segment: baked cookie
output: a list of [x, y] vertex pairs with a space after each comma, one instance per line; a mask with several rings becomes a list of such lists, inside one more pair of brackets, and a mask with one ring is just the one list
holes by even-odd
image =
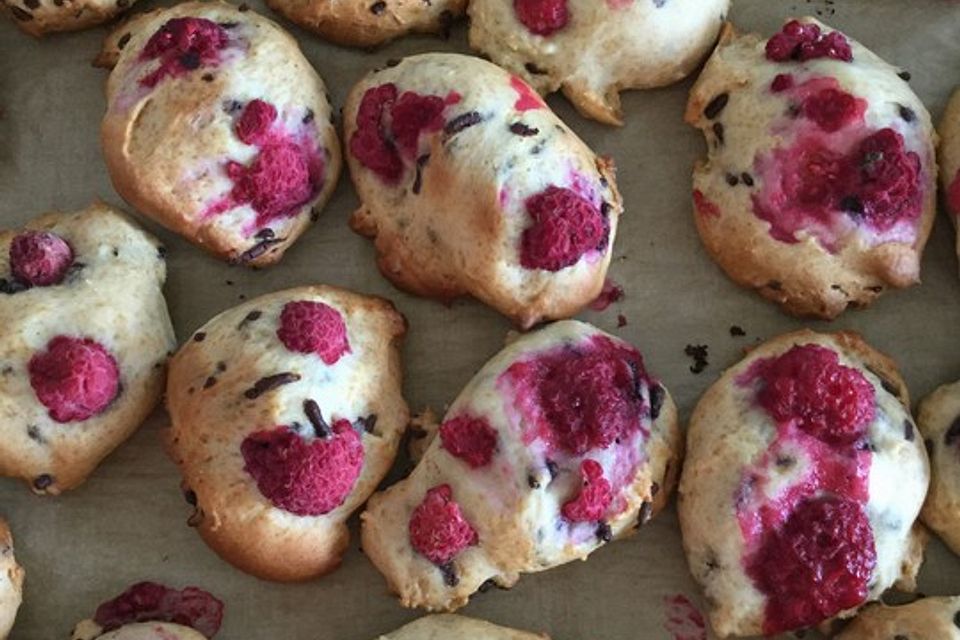
[[522, 80], [485, 61], [457, 54], [426, 54], [406, 58], [394, 66], [370, 73], [351, 90], [343, 111], [348, 163], [362, 205], [351, 217], [351, 226], [361, 234], [374, 238], [381, 272], [397, 286], [418, 295], [449, 299], [469, 293], [527, 328], [544, 320], [571, 316], [592, 301], [601, 291], [622, 206], [615, 184], [613, 162], [597, 156], [551, 112], [537, 94]]
[[960, 381], [940, 387], [920, 402], [918, 414], [918, 426], [927, 448], [931, 464], [931, 482], [921, 516], [925, 524], [937, 533], [955, 553], [960, 554]]
[[106, 65], [115, 64], [107, 82], [107, 110], [102, 123], [102, 147], [115, 190], [139, 211], [222, 259], [253, 266], [273, 265], [303, 232], [332, 194], [341, 168], [340, 148], [323, 82], [299, 50], [295, 40], [274, 23], [253, 12], [221, 2], [190, 2], [140, 15], [121, 26], [107, 40], [98, 62]]
[[898, 606], [887, 606], [877, 603], [864, 608], [844, 631], [837, 636], [838, 640], [960, 640], [960, 597], [929, 597], [920, 599], [910, 604]]
[[908, 392], [893, 362], [851, 333], [821, 334], [800, 330], [768, 340], [727, 371], [707, 391], [694, 409], [687, 437], [687, 456], [680, 482], [678, 510], [684, 547], [693, 577], [706, 591], [712, 626], [720, 637], [779, 633], [814, 626], [835, 617], [849, 617], [865, 602], [878, 598], [891, 584], [910, 591], [922, 557], [923, 536], [914, 526], [929, 480], [927, 457], [910, 416]]
[[470, 27], [470, 46], [489, 56], [492, 61], [522, 78], [541, 93], [561, 90], [582, 115], [609, 124], [623, 124], [619, 91], [660, 87], [679, 81], [693, 71], [713, 47], [730, 3], [726, 0], [472, 0], [469, 5]]
[[680, 462], [682, 443], [673, 402], [665, 388], [646, 372], [641, 355], [627, 343], [583, 322], [563, 321], [519, 337], [484, 365], [451, 405], [435, 439], [409, 477], [370, 498], [362, 522], [362, 549], [384, 576], [404, 606], [451, 611], [463, 606], [475, 591], [492, 583], [504, 588], [512, 586], [522, 573], [541, 571], [587, 556], [606, 542], [631, 534], [660, 510], [672, 492]]
[[37, 37], [50, 33], [80, 30], [109, 21], [127, 10], [136, 0], [0, 0], [0, 5], [22, 31]]
[[325, 286], [313, 286], [287, 290], [263, 296], [221, 313], [196, 332], [171, 361], [166, 398], [172, 424], [168, 437], [170, 453], [182, 470], [186, 498], [196, 510], [189, 522], [218, 554], [242, 570], [268, 580], [287, 581], [311, 579], [335, 569], [348, 542], [347, 518], [372, 492], [391, 466], [409, 416], [402, 396], [399, 347], [406, 328], [404, 317], [387, 301]]
[[12, 534], [6, 522], [0, 518], [0, 639], [6, 640], [14, 624], [17, 612], [22, 601], [22, 589], [25, 573], [23, 569], [15, 560]]
[[50, 213], [30, 222], [24, 230], [0, 232], [0, 416], [0, 475], [25, 479], [37, 493], [55, 494], [78, 486], [112, 450], [130, 436], [150, 413], [162, 394], [166, 359], [177, 345], [161, 288], [166, 278], [165, 248], [120, 213], [103, 203], [96, 203], [77, 213]]
[[921, 256], [935, 215], [937, 170], [934, 152], [936, 137], [927, 111], [897, 70], [855, 41], [811, 18], [790, 21], [766, 42], [755, 35], [738, 36], [730, 25], [725, 27], [718, 46], [691, 92], [685, 120], [704, 131], [709, 149], [708, 159], [695, 165], [693, 180], [694, 219], [707, 251], [737, 284], [753, 289], [797, 315], [834, 318], [848, 306], [865, 307], [887, 288], [902, 288], [918, 282]]
[[507, 628], [484, 621], [463, 616], [448, 614], [437, 614], [423, 617], [410, 623], [391, 633], [379, 637], [378, 640], [450, 640], [455, 638], [462, 640], [549, 640], [549, 636]]
[[[950, 99], [944, 112], [938, 130], [941, 137], [939, 149], [940, 173], [941, 183], [951, 220], [957, 229], [957, 218], [960, 214], [960, 90], [955, 90]], [[956, 244], [958, 256], [960, 256], [960, 231], [958, 231]]]
[[141, 582], [134, 585], [115, 598], [100, 605], [91, 619], [85, 620], [77, 624], [71, 635], [71, 640], [206, 640], [214, 637], [220, 628], [223, 615], [223, 603], [206, 591], [193, 587], [177, 590], [152, 582]]
[[410, 33], [443, 33], [449, 30], [454, 20], [465, 12], [467, 0], [433, 0], [429, 2], [397, 0], [266, 0], [266, 4], [272, 9], [298, 25], [315, 32], [328, 40], [341, 45], [368, 47], [376, 46]]

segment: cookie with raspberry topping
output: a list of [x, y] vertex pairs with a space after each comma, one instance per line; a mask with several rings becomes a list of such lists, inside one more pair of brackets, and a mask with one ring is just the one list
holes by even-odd
[[107, 84], [107, 110], [102, 121], [101, 141], [108, 170], [117, 192], [138, 210], [216, 256], [233, 263], [262, 267], [275, 263], [318, 215], [331, 195], [340, 174], [341, 152], [324, 83], [291, 37], [277, 25], [255, 13], [221, 2], [187, 2], [139, 15], [118, 27], [106, 40], [97, 64], [111, 69]]
[[607, 0], [584, 2], [572, 0], [472, 0], [469, 5], [471, 47], [489, 56], [491, 60], [524, 80], [542, 94], [561, 90], [582, 115], [607, 124], [623, 125], [620, 93], [625, 90], [662, 87], [681, 80], [696, 68], [713, 47], [730, 4], [729, 0]]
[[561, 321], [517, 338], [485, 364], [453, 402], [439, 428], [422, 434], [427, 446], [410, 476], [371, 498], [361, 517], [363, 550], [381, 572], [404, 606], [451, 611], [465, 605], [473, 593], [490, 582], [504, 588], [514, 585], [520, 574], [551, 568], [588, 555], [606, 542], [628, 536], [665, 506], [675, 484], [682, 447], [675, 406], [665, 388], [647, 370], [636, 348], [590, 325], [575, 321]]
[[419, 640], [453, 638], [476, 640], [549, 640], [548, 636], [504, 627], [481, 620], [453, 614], [436, 614], [422, 617], [398, 629], [380, 637], [376, 640]]
[[834, 318], [848, 308], [863, 308], [888, 289], [904, 288], [918, 282], [921, 258], [935, 213], [937, 167], [934, 152], [936, 137], [926, 109], [895, 68], [845, 34], [811, 18], [791, 19], [766, 41], [755, 35], [738, 35], [730, 24], [691, 92], [685, 120], [703, 131], [709, 148], [707, 159], [696, 164], [692, 179], [694, 221], [708, 253], [737, 284], [753, 289], [795, 315]]
[[165, 249], [121, 213], [99, 202], [75, 213], [49, 213], [28, 223], [25, 229], [0, 231], [0, 362], [5, 363], [0, 378], [0, 412], [7, 416], [0, 427], [0, 475], [22, 478], [38, 494], [56, 494], [80, 485], [105, 457], [132, 434], [149, 415], [161, 396], [167, 357], [176, 344], [162, 289], [166, 276]]
[[948, 547], [955, 553], [960, 555], [960, 460], [960, 382], [942, 385], [920, 402], [917, 417], [918, 437], [926, 443], [931, 465], [931, 482], [921, 516], [925, 524], [942, 538]]
[[717, 636], [770, 636], [820, 625], [835, 618], [847, 618], [892, 586], [912, 591], [922, 557], [924, 537], [916, 521], [929, 479], [927, 457], [910, 415], [908, 391], [893, 362], [850, 333], [824, 334], [801, 331], [769, 339], [724, 373], [697, 402], [687, 434], [687, 454], [680, 480], [678, 510], [685, 551], [691, 572], [712, 605], [709, 618]]
[[166, 398], [172, 425], [166, 435], [169, 453], [181, 469], [184, 490], [193, 511], [189, 521], [212, 549], [239, 569], [270, 581], [298, 581], [317, 577], [336, 569], [348, 543], [347, 519], [373, 491], [392, 464], [409, 417], [401, 392], [400, 346], [405, 330], [405, 319], [388, 301], [327, 286], [294, 288], [262, 296], [221, 313], [196, 331], [171, 361]]
[[602, 288], [623, 206], [615, 183], [613, 161], [597, 156], [554, 115], [534, 90], [519, 78], [481, 59], [455, 54], [425, 54], [402, 59], [398, 64], [369, 74], [350, 91], [344, 110], [346, 156], [362, 206], [351, 216], [352, 229], [375, 240], [380, 271], [397, 286], [410, 292], [447, 301], [468, 294], [504, 313], [525, 329], [545, 320], [572, 316], [596, 298]]

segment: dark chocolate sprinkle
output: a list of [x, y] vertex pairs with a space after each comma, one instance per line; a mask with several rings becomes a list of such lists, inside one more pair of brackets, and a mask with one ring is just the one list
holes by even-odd
[[840, 207], [843, 211], [857, 215], [862, 215], [864, 212], [862, 201], [857, 196], [851, 195], [842, 198], [840, 202]]
[[456, 569], [452, 562], [441, 565], [437, 565], [443, 577], [445, 584], [450, 587], [456, 587], [459, 583], [459, 578], [456, 572]]
[[33, 20], [34, 16], [30, 13], [19, 7], [14, 5], [9, 5], [10, 10], [16, 19], [24, 22]]
[[739, 185], [739, 179], [735, 174], [727, 173], [725, 177], [727, 184], [732, 187]]
[[196, 506], [198, 501], [196, 493], [192, 489], [187, 489], [183, 491], [183, 495], [186, 502], [191, 506]]
[[319, 437], [328, 437], [332, 436], [332, 430], [329, 425], [323, 417], [319, 406], [316, 400], [308, 399], [303, 401], [303, 410], [308, 420], [314, 428], [315, 434]]
[[723, 145], [725, 141], [724, 136], [724, 128], [721, 122], [715, 122], [712, 128], [713, 132], [716, 137], [718, 144]]
[[539, 129], [527, 125], [521, 122], [515, 122], [509, 125], [510, 132], [516, 135], [527, 137], [539, 134]]
[[548, 459], [545, 462], [545, 463], [552, 480], [558, 475], [559, 471], [559, 467], [556, 462]]
[[637, 527], [641, 527], [647, 523], [652, 517], [652, 503], [648, 501], [643, 501], [638, 512]]
[[40, 433], [39, 428], [35, 425], [27, 425], [27, 434], [29, 438], [41, 444], [45, 444], [45, 440]]
[[903, 427], [904, 427], [904, 438], [908, 441], [913, 441], [915, 438], [915, 431], [913, 423], [909, 419], [905, 419]]
[[912, 122], [916, 119], [916, 113], [910, 108], [906, 106], [902, 105], [898, 105], [898, 109], [900, 117], [905, 121], [909, 123]]
[[244, 396], [248, 399], [252, 400], [257, 398], [264, 393], [275, 389], [281, 386], [295, 382], [302, 378], [299, 374], [292, 372], [283, 372], [261, 378], [253, 386], [244, 392]]
[[684, 349], [685, 356], [686, 355], [694, 360], [694, 364], [689, 367], [690, 371], [695, 374], [701, 373], [708, 365], [708, 345], [701, 345], [687, 344]]
[[741, 180], [745, 186], [750, 187], [754, 187], [754, 181], [752, 176], [747, 172], [743, 172], [740, 177]]
[[422, 183], [422, 174], [423, 168], [429, 160], [431, 154], [423, 154], [417, 158], [415, 172], [414, 182], [412, 186], [412, 191], [415, 195], [421, 193]]
[[267, 227], [260, 230], [256, 233], [254, 237], [261, 239], [271, 239], [275, 237], [274, 231], [271, 228]]
[[605, 543], [609, 543], [613, 538], [613, 534], [610, 525], [605, 522], [598, 522], [596, 530], [596, 536], [601, 542]]
[[31, 9], [35, 9], [39, 8], [40, 4], [39, 0], [24, 0], [24, 4], [27, 8]]
[[253, 322], [260, 318], [262, 315], [262, 311], [258, 310], [254, 310], [249, 312], [239, 324], [238, 329], [244, 328], [248, 323]]
[[778, 455], [775, 460], [775, 466], [782, 468], [787, 468], [792, 467], [796, 463], [796, 459], [794, 457], [786, 455]]
[[238, 112], [243, 108], [243, 104], [236, 100], [227, 100], [222, 103], [222, 109], [228, 114], [234, 114]]
[[537, 489], [541, 488], [540, 482], [535, 475], [531, 473], [532, 474], [528, 474], [527, 479], [528, 486], [532, 489]]
[[37, 490], [42, 491], [50, 487], [54, 483], [54, 479], [52, 475], [48, 474], [41, 474], [36, 476], [33, 482], [33, 485]]
[[652, 482], [651, 485], [650, 491], [651, 497], [654, 497], [659, 493], [660, 487], [659, 483], [655, 482]]
[[481, 122], [483, 118], [477, 111], [469, 111], [453, 118], [445, 125], [444, 130], [445, 134], [449, 135], [453, 135], [465, 129], [475, 125]]
[[381, 15], [385, 11], [386, 7], [386, 3], [382, 0], [378, 0], [378, 1], [369, 6], [369, 11], [375, 15]]
[[949, 447], [960, 440], [960, 417], [957, 417], [946, 432], [944, 438], [945, 445]]
[[956, 611], [958, 612], [954, 615], [953, 622], [954, 620], [954, 625], [960, 628], [960, 611]]
[[712, 99], [707, 105], [704, 110], [705, 117], [711, 120], [715, 119], [723, 110], [728, 103], [729, 95], [728, 93], [721, 93]]
[[198, 53], [190, 51], [181, 55], [179, 58], [179, 63], [184, 69], [193, 70], [199, 68], [201, 61], [200, 55]]
[[194, 334], [193, 339], [196, 342], [200, 342], [204, 341], [206, 337], [206, 333], [201, 331]]
[[547, 75], [548, 71], [539, 67], [534, 63], [530, 62], [526, 62], [524, 66], [525, 70], [532, 75]]
[[738, 325], [730, 325], [729, 332], [732, 337], [742, 337], [746, 335], [746, 333], [743, 328]]
[[226, 363], [221, 361], [217, 363], [217, 369], [220, 373], [225, 372], [227, 368]]
[[208, 389], [214, 386], [217, 382], [217, 380], [215, 376], [209, 376], [205, 381], [203, 387], [204, 389]]
[[368, 433], [374, 433], [374, 431], [378, 418], [377, 414], [371, 414], [367, 416], [358, 418], [354, 423], [355, 427], [361, 428]]
[[166, 258], [168, 252], [165, 246], [161, 245], [157, 247], [157, 250], [158, 256], [161, 260]]
[[657, 420], [660, 414], [665, 396], [665, 390], [660, 384], [652, 384], [649, 389], [650, 407], [650, 416], [651, 420]]
[[11, 295], [27, 290], [29, 287], [25, 284], [15, 279], [11, 280], [8, 280], [4, 278], [0, 278], [0, 293]]
[[315, 117], [315, 113], [312, 109], [308, 108], [305, 115], [302, 119], [302, 124], [307, 124], [313, 121]]
[[227, 22], [222, 22], [218, 24], [224, 29], [228, 30], [236, 28], [239, 24], [240, 23], [234, 21], [231, 21]]
[[201, 77], [203, 81], [207, 82], [211, 82], [214, 80], [215, 76], [211, 73], [206, 73]]
[[912, 76], [911, 76], [910, 72], [906, 71], [902, 71], [897, 74], [900, 78], [906, 82], [910, 81]]
[[[273, 237], [262, 240], [255, 244], [230, 262], [234, 264], [243, 264], [255, 260], [268, 251], [269, 247], [282, 241], [282, 239], [272, 238]], [[269, 231], [272, 235], [272, 230], [267, 229], [263, 231]]]

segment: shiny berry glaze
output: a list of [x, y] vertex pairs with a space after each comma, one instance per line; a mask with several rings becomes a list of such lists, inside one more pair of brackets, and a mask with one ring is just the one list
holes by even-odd
[[9, 252], [10, 268], [13, 276], [22, 283], [32, 286], [48, 286], [58, 284], [62, 281], [74, 259], [74, 254], [69, 244], [56, 233], [32, 230], [23, 232], [14, 237], [10, 245]]
[[334, 364], [345, 354], [351, 352], [345, 323], [340, 312], [328, 305], [321, 302], [301, 300], [286, 303], [280, 315], [277, 336], [287, 349], [293, 352], [317, 354], [328, 366]]
[[488, 465], [492, 459], [497, 447], [497, 433], [490, 425], [486, 418], [461, 415], [444, 422], [439, 429], [439, 433], [443, 448], [452, 455], [464, 461], [472, 468], [479, 468]]
[[610, 483], [603, 477], [603, 469], [599, 463], [590, 459], [581, 462], [580, 468], [581, 486], [579, 493], [575, 498], [563, 504], [561, 508], [561, 513], [564, 518], [572, 522], [595, 522], [602, 521], [613, 500], [613, 493]]
[[220, 51], [227, 46], [229, 38], [227, 31], [215, 22], [202, 18], [185, 17], [172, 19], [166, 22], [148, 41], [140, 56], [140, 60], [145, 61], [160, 59], [160, 66], [139, 80], [141, 85], [152, 88], [166, 77], [177, 77], [201, 67], [216, 66], [220, 61]]
[[564, 28], [569, 21], [569, 13], [566, 0], [513, 0], [514, 8], [518, 20], [534, 35], [548, 36]]
[[532, 224], [524, 230], [521, 238], [520, 263], [526, 269], [542, 269], [554, 272], [577, 263], [584, 254], [590, 251], [604, 251], [608, 245], [609, 222], [597, 207], [571, 189], [552, 186], [525, 200], [525, 207]]
[[478, 544], [477, 532], [464, 517], [459, 505], [453, 500], [452, 491], [449, 485], [444, 484], [433, 487], [429, 490], [421, 503], [413, 510], [409, 524], [409, 534], [412, 547], [419, 553], [437, 565], [445, 565], [466, 548]]
[[119, 369], [113, 356], [103, 345], [89, 338], [79, 338], [60, 335], [50, 340], [44, 351], [36, 353], [28, 363], [30, 383], [38, 399], [47, 408], [51, 419], [62, 423], [85, 420], [103, 412], [119, 393]]
[[139, 622], [168, 622], [192, 628], [208, 638], [213, 638], [221, 626], [224, 604], [207, 592], [195, 587], [188, 587], [178, 591], [156, 583], [142, 582], [133, 585], [119, 596], [99, 606], [94, 616], [94, 621], [103, 628], [103, 632], [108, 632], [126, 625]]
[[816, 24], [805, 24], [795, 20], [785, 24], [781, 31], [770, 38], [766, 45], [766, 59], [776, 62], [805, 61], [820, 58], [829, 58], [851, 63], [853, 59], [852, 49], [845, 36], [838, 31], [834, 31], [824, 34]]

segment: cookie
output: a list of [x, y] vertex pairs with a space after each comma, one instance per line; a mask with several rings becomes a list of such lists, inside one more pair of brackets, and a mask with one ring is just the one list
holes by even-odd
[[685, 120], [703, 131], [709, 148], [708, 159], [697, 163], [693, 176], [694, 220], [707, 251], [732, 280], [778, 303], [791, 314], [832, 319], [848, 307], [865, 307], [887, 289], [905, 287], [919, 282], [920, 258], [935, 216], [937, 167], [934, 152], [936, 136], [926, 109], [897, 71], [859, 43], [811, 18], [790, 21], [767, 41], [756, 35], [737, 35], [731, 26], [724, 27], [720, 43], [691, 91]]
[[[941, 187], [950, 217], [956, 229], [957, 216], [960, 216], [960, 90], [955, 90], [948, 103], [941, 120], [938, 130], [941, 137], [939, 152]], [[960, 256], [960, 232], [958, 232], [956, 244], [958, 256]]]
[[410, 476], [371, 498], [361, 518], [362, 547], [404, 606], [450, 611], [464, 606], [475, 591], [493, 585], [508, 589], [523, 573], [536, 572], [586, 557], [604, 544], [633, 533], [663, 508], [674, 486], [682, 448], [675, 407], [665, 388], [647, 372], [636, 348], [583, 322], [562, 321], [519, 337], [486, 363], [465, 387], [447, 411], [439, 432]]
[[136, 0], [0, 0], [0, 5], [13, 20], [17, 27], [28, 34], [38, 37], [50, 33], [82, 30], [109, 21], [129, 9]]
[[601, 2], [590, 0], [473, 0], [469, 5], [471, 47], [486, 54], [494, 62], [520, 77], [542, 94], [561, 90], [582, 115], [609, 124], [624, 124], [619, 94], [622, 90], [661, 87], [681, 80], [694, 70], [712, 48], [729, 7], [729, 0], [608, 0]]
[[922, 558], [923, 537], [914, 526], [929, 480], [927, 457], [910, 415], [908, 392], [892, 360], [869, 347], [858, 335], [850, 333], [822, 334], [802, 330], [770, 339], [728, 370], [703, 394], [692, 415], [687, 437], [687, 455], [680, 481], [678, 509], [684, 548], [693, 578], [701, 585], [711, 606], [710, 621], [718, 636], [771, 635], [813, 626], [835, 617], [846, 617], [893, 585], [910, 591]]
[[960, 555], [960, 381], [942, 386], [921, 401], [918, 413], [918, 427], [930, 457], [931, 467], [931, 482], [921, 516], [925, 524], [939, 535], [954, 552]]
[[348, 46], [369, 47], [380, 45], [409, 33], [447, 33], [456, 18], [463, 15], [467, 1], [463, 0], [432, 0], [428, 2], [405, 2], [401, 0], [265, 0], [268, 6], [288, 19], [304, 28], [315, 32], [324, 38], [335, 43]]
[[549, 640], [548, 636], [510, 629], [484, 621], [463, 616], [448, 614], [437, 614], [423, 617], [410, 623], [391, 633], [379, 637], [378, 640], [449, 640], [456, 637], [465, 640]]
[[166, 397], [172, 424], [168, 437], [169, 450], [182, 472], [186, 499], [196, 509], [189, 522], [218, 554], [242, 570], [268, 580], [291, 581], [313, 578], [335, 569], [348, 543], [347, 517], [366, 500], [390, 468], [409, 417], [402, 395], [399, 347], [406, 328], [404, 319], [388, 301], [325, 286], [297, 288], [266, 295], [221, 313], [196, 332], [172, 359]]
[[196, 587], [189, 587], [179, 590], [152, 582], [141, 582], [133, 585], [120, 595], [100, 605], [92, 617], [77, 624], [71, 634], [71, 640], [206, 640], [214, 637], [221, 626], [224, 608], [223, 603], [209, 593]]
[[875, 640], [879, 639], [902, 640], [960, 640], [960, 597], [930, 597], [920, 599], [910, 604], [898, 606], [886, 606], [878, 603], [864, 608], [844, 631], [837, 636], [837, 640]]
[[119, 212], [100, 202], [76, 213], [49, 213], [29, 223], [25, 229], [0, 232], [0, 416], [0, 475], [24, 479], [37, 493], [54, 494], [79, 486], [112, 450], [130, 436], [150, 413], [162, 394], [166, 360], [176, 343], [162, 290], [166, 275], [165, 248]]
[[274, 23], [253, 12], [221, 2], [189, 2], [138, 16], [120, 27], [106, 41], [98, 63], [113, 66], [107, 84], [107, 110], [102, 123], [101, 139], [105, 160], [115, 189], [131, 206], [216, 256], [235, 263], [259, 266], [274, 264], [309, 225], [332, 194], [341, 168], [340, 148], [324, 83], [304, 57], [294, 39]]
[[25, 572], [15, 559], [12, 534], [6, 522], [0, 518], [0, 639], [6, 640], [14, 624], [17, 612], [22, 601], [22, 590]]
[[350, 91], [344, 110], [347, 161], [362, 205], [351, 217], [351, 227], [375, 241], [380, 271], [397, 286], [414, 294], [449, 300], [467, 293], [500, 311], [525, 328], [547, 319], [570, 317], [599, 295], [610, 259], [622, 202], [615, 186], [613, 161], [598, 157], [553, 114], [537, 94], [520, 79], [479, 58], [453, 54], [426, 54], [405, 58], [394, 66], [370, 73]]

